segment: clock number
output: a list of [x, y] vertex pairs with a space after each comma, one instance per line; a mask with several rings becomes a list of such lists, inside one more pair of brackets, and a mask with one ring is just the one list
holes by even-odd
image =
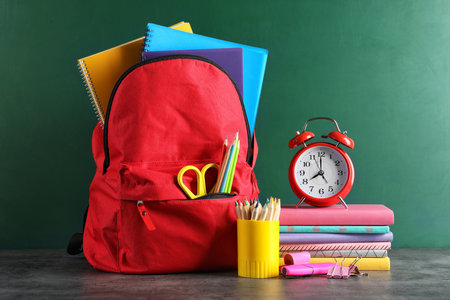
[[342, 175], [345, 173], [341, 170], [338, 170], [338, 175]]
[[338, 185], [340, 184], [339, 178], [338, 180], [336, 180], [335, 184]]
[[310, 190], [310, 192], [312, 192], [314, 188], [314, 186], [309, 186]]
[[320, 158], [321, 157], [325, 157], [325, 152], [318, 152], [318, 157]]
[[305, 175], [305, 171], [304, 170], [300, 170], [299, 173], [300, 177], [301, 176]]
[[303, 166], [306, 167], [310, 167], [310, 162], [304, 162]]
[[331, 161], [332, 159], [332, 154], [329, 155], [330, 159]]
[[340, 161], [335, 161], [335, 166], [340, 166]]
[[304, 178], [306, 179], [303, 179], [303, 184], [306, 184], [304, 185], [308, 184], [308, 179]]
[[323, 188], [320, 188], [318, 192], [320, 193], [318, 194], [324, 194], [324, 192], [325, 192]]
[[310, 160], [315, 160], [315, 155], [310, 155]]
[[329, 186], [328, 188], [328, 192], [333, 192], [334, 190], [332, 186]]

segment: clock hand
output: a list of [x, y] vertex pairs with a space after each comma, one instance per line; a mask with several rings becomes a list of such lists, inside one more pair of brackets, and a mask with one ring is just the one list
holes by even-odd
[[324, 179], [327, 184], [328, 182], [324, 176], [324, 171], [322, 169], [322, 157], [320, 157], [320, 168], [319, 175], [321, 175], [323, 179]]
[[318, 169], [321, 170], [321, 168], [318, 163], [316, 159], [315, 160], [315, 156], [314, 159]]
[[321, 169], [318, 173], [311, 178], [309, 179], [311, 180], [315, 178], [320, 175], [321, 176], [326, 180], [325, 181], [327, 180], [325, 179], [323, 173], [324, 175], [324, 173]]
[[[319, 171], [318, 173], [311, 178], [309, 179], [311, 180], [315, 178], [320, 175], [321, 175]], [[322, 176], [323, 176], [323, 175], [322, 174]]]

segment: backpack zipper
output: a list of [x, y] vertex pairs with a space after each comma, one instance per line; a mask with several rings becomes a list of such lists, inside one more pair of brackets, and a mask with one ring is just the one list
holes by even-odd
[[167, 55], [139, 62], [131, 67], [126, 71], [121, 76], [115, 85], [112, 91], [108, 105], [107, 110], [105, 117], [104, 132], [103, 136], [104, 144], [104, 150], [105, 158], [103, 166], [103, 174], [105, 174], [108, 167], [109, 167], [110, 161], [108, 143], [108, 129], [109, 117], [112, 105], [113, 100], [116, 92], [122, 81], [134, 70], [141, 66], [156, 62], [182, 58], [200, 60], [209, 63], [213, 65], [226, 74], [233, 84], [237, 92], [239, 97], [247, 131], [248, 142], [246, 162], [251, 166], [251, 137], [247, 115], [245, 109], [243, 102], [242, 96], [236, 84], [229, 74], [219, 65], [213, 61], [203, 57], [194, 55]]
[[[141, 200], [136, 202], [138, 212], [144, 224], [149, 231], [152, 231], [156, 229], [151, 217], [150, 218], [150, 213], [149, 208], [145, 206], [145, 202]], [[212, 199], [228, 199], [233, 197], [237, 195], [234, 193], [215, 193], [213, 194], [208, 194], [204, 196], [193, 199], [178, 199], [176, 200], [187, 201], [197, 200]]]

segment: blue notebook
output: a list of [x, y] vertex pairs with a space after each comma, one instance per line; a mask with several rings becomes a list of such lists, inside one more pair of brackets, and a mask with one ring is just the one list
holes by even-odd
[[244, 91], [243, 96], [244, 104], [249, 124], [251, 136], [253, 134], [261, 92], [268, 53], [266, 49], [258, 48], [195, 34], [183, 32], [173, 29], [151, 23], [147, 24], [147, 31], [144, 44], [144, 51], [190, 50], [199, 49], [236, 48], [242, 48], [243, 52], [243, 75]]

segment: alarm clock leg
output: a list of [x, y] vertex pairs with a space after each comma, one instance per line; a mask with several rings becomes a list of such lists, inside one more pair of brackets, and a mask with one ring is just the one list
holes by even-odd
[[296, 208], [299, 208], [301, 205], [306, 199], [305, 197], [302, 197], [298, 202], [296, 205]]
[[338, 197], [340, 201], [345, 207], [347, 210], [348, 208], [348, 207], [346, 203], [343, 199], [342, 197], [338, 196]]

